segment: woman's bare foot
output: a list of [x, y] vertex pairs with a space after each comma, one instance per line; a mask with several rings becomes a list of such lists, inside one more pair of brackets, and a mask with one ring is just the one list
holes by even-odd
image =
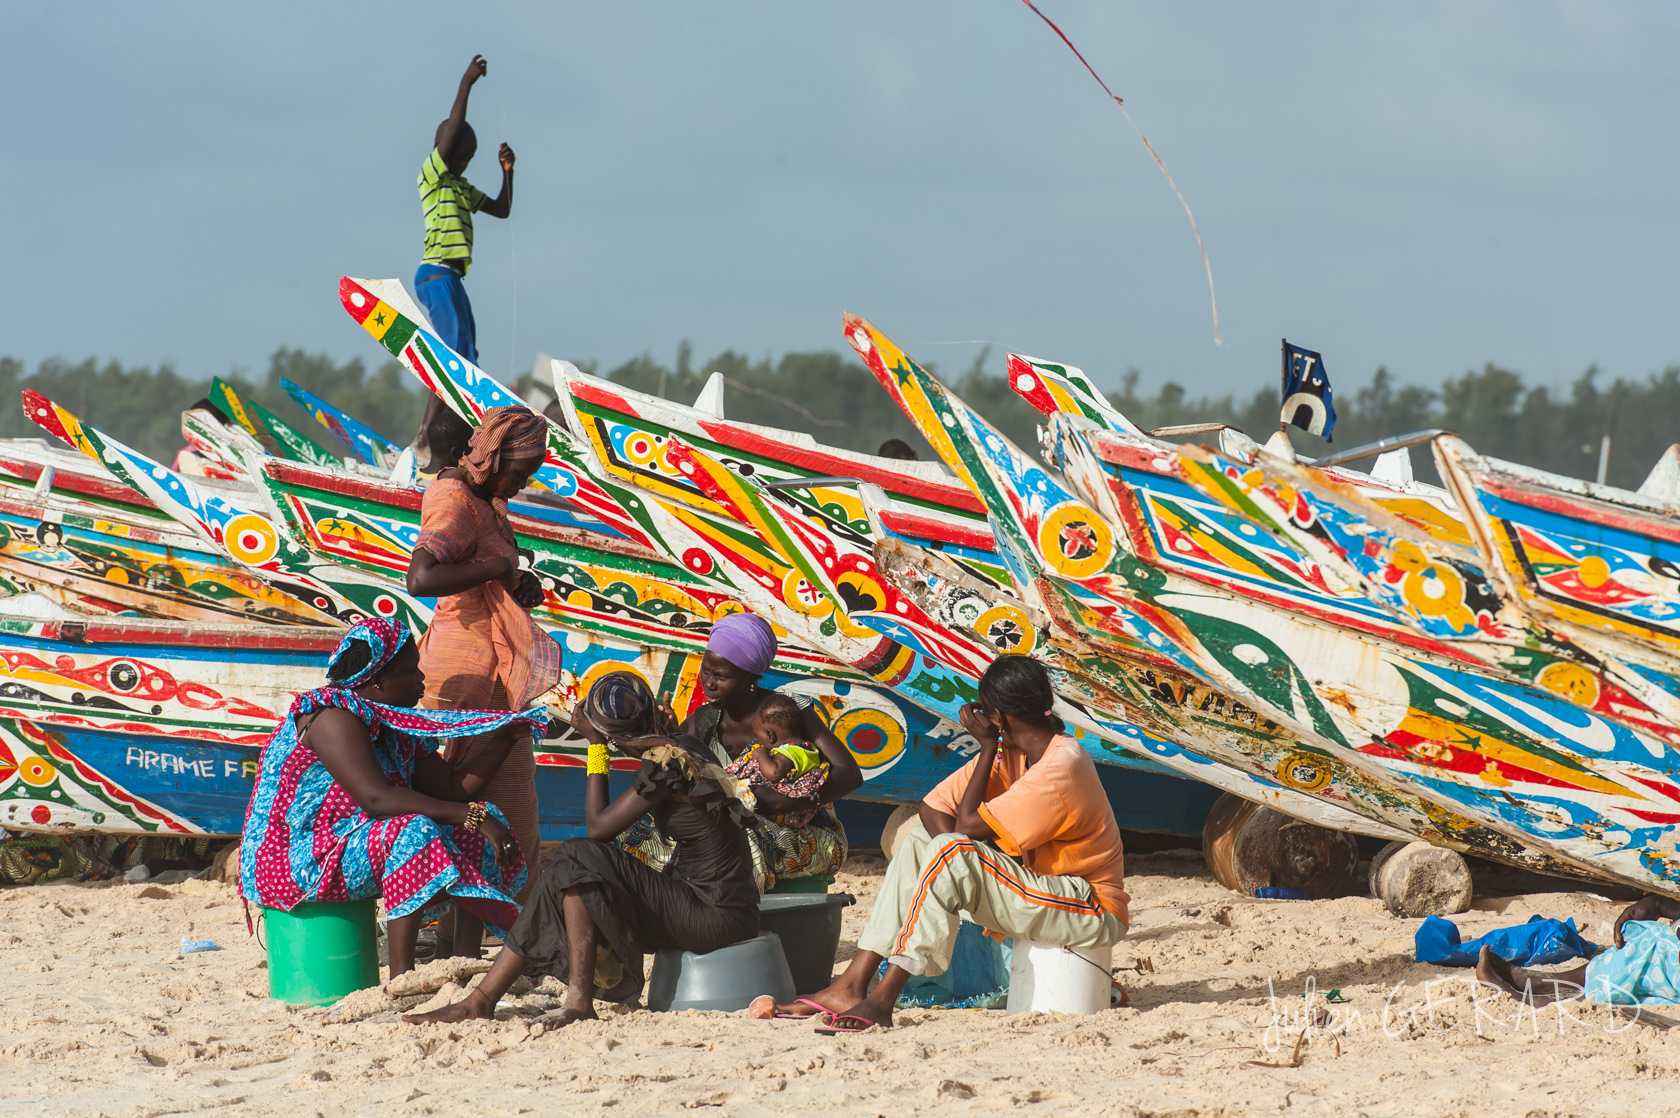
[[474, 989], [465, 999], [429, 1013], [403, 1016], [403, 1021], [410, 1024], [451, 1023], [475, 1019], [492, 1019], [495, 1005]]
[[859, 989], [843, 977], [827, 987], [808, 996], [799, 998], [788, 1004], [777, 1004], [774, 1008], [774, 1015], [779, 1018], [804, 1018], [836, 1013], [863, 1000], [867, 992], [867, 988]]
[[1538, 1007], [1583, 996], [1584, 967], [1552, 973], [1514, 968], [1485, 945], [1479, 951], [1475, 974], [1479, 981], [1512, 997]]
[[1480, 982], [1512, 997], [1521, 997], [1521, 991], [1517, 988], [1510, 964], [1492, 951], [1490, 947], [1484, 945], [1480, 950], [1474, 972]]

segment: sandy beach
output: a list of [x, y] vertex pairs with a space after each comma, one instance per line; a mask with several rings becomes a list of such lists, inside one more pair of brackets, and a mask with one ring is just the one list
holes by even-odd
[[[264, 959], [233, 886], [201, 879], [172, 884], [64, 884], [0, 891], [0, 962], [7, 976], [0, 1028], [0, 1113], [138, 1116], [174, 1114], [665, 1114], [697, 1109], [742, 1116], [812, 1112], [841, 1116], [968, 1113], [1040, 1103], [1048, 1113], [1207, 1118], [1278, 1112], [1313, 1115], [1492, 1115], [1663, 1114], [1680, 1107], [1680, 1038], [1649, 1012], [1640, 1021], [1581, 1004], [1537, 1013], [1474, 993], [1467, 972], [1413, 964], [1414, 920], [1396, 919], [1372, 898], [1275, 903], [1237, 897], [1214, 882], [1195, 850], [1129, 857], [1134, 927], [1114, 955], [1132, 1005], [1081, 1018], [952, 1009], [901, 1012], [899, 1028], [843, 1038], [819, 1038], [804, 1023], [751, 1021], [744, 1014], [627, 1012], [603, 1007], [605, 1019], [535, 1036], [528, 1022], [559, 1002], [553, 980], [505, 1003], [497, 1021], [447, 1027], [411, 1028], [389, 1011], [351, 1023], [325, 1024], [323, 1009], [291, 1009], [268, 999]], [[1466, 938], [1537, 914], [1574, 919], [1589, 939], [1604, 941], [1620, 905], [1582, 890], [1489, 897], [1458, 919]], [[856, 854], [837, 886], [860, 897], [847, 914], [840, 962], [849, 956], [883, 869], [878, 852]], [[225, 950], [180, 956], [181, 937], [215, 939]], [[456, 1000], [462, 989], [446, 985], [431, 1001]]]

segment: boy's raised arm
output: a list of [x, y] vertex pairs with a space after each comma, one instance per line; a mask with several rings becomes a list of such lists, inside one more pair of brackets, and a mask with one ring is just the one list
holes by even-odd
[[483, 56], [475, 54], [460, 82], [451, 112], [437, 138], [437, 147], [446, 157], [451, 150], [460, 127], [465, 121], [469, 96], [473, 84], [487, 73], [487, 63]]
[[501, 142], [498, 152], [498, 160], [503, 172], [502, 186], [499, 195], [493, 199], [486, 199], [480, 207], [480, 212], [499, 218], [506, 218], [510, 215], [513, 189], [513, 173], [515, 158], [514, 150], [505, 142]]

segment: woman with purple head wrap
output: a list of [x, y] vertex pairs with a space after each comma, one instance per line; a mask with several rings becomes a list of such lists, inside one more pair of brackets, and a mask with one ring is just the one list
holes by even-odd
[[[754, 871], [762, 890], [783, 879], [835, 873], [847, 853], [846, 835], [830, 804], [862, 784], [862, 775], [852, 754], [821, 719], [808, 695], [792, 694], [801, 709], [800, 737], [818, 751], [829, 771], [811, 801], [793, 800], [772, 788], [753, 788], [755, 804], [744, 820], [753, 848]], [[771, 669], [779, 644], [768, 621], [748, 611], [716, 619], [701, 664], [698, 682], [708, 702], [692, 711], [680, 729], [698, 740], [724, 767], [750, 752], [755, 742], [752, 721], [762, 702], [773, 692], [761, 685], [761, 677]], [[671, 848], [645, 819], [619, 842], [656, 867], [670, 858]], [[808, 822], [790, 827], [789, 813], [794, 818], [810, 815]]]
[[706, 653], [717, 655], [747, 675], [761, 676], [768, 671], [778, 648], [778, 643], [768, 622], [753, 613], [743, 612], [725, 616], [714, 622], [707, 646]]

